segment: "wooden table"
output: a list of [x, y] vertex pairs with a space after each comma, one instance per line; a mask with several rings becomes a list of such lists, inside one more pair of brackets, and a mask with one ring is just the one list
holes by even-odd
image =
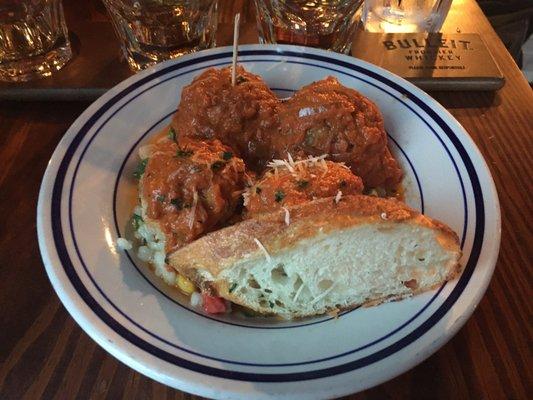
[[[507, 83], [498, 93], [432, 93], [465, 127], [479, 147], [494, 177], [501, 202], [503, 228], [501, 249], [495, 274], [485, 296], [470, 320], [449, 343], [422, 364], [391, 381], [348, 398], [353, 399], [413, 398], [472, 399], [525, 399], [532, 395], [531, 332], [531, 273], [533, 244], [531, 226], [532, 163], [533, 97], [530, 87], [473, 0], [460, 0], [455, 2], [444, 31], [480, 32], [505, 75]], [[48, 160], [65, 130], [89, 104], [84, 102], [40, 102], [26, 103], [0, 102], [0, 369], [0, 399], [71, 399], [75, 398], [142, 399], [194, 399], [198, 398], [164, 386], [141, 375], [106, 353], [79, 328], [60, 303], [46, 276], [38, 249], [36, 233], [36, 206], [39, 187]], [[240, 9], [242, 2], [225, 3], [221, 17], [226, 34], [234, 9]], [[244, 37], [254, 38], [254, 26], [249, 12], [245, 14]]]

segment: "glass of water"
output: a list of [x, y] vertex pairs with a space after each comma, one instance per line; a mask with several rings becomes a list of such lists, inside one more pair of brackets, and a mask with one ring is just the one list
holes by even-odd
[[365, 0], [361, 19], [366, 30], [372, 32], [403, 33], [420, 32], [439, 32], [450, 8], [452, 0]]
[[156, 63], [196, 51], [214, 46], [217, 23], [217, 0], [103, 0], [109, 13], [116, 32], [122, 43], [122, 49], [125, 57], [132, 71], [138, 71]]
[[0, 0], [0, 80], [16, 82], [49, 76], [54, 72], [62, 68], [72, 56], [61, 0]]
[[348, 52], [352, 43], [352, 38], [357, 25], [356, 13], [363, 0], [255, 0], [257, 24], [260, 42], [267, 43], [296, 44], [327, 49], [339, 52]]

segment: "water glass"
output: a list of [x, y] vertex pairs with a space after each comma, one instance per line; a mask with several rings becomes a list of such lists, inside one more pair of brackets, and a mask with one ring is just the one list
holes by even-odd
[[0, 80], [15, 82], [50, 76], [53, 72], [62, 68], [72, 56], [61, 0], [0, 0]]
[[344, 53], [350, 50], [353, 34], [357, 25], [356, 13], [363, 0], [255, 0], [257, 24], [260, 43], [275, 43], [296, 44], [327, 49]]
[[123, 53], [132, 71], [138, 71], [156, 63], [196, 51], [214, 46], [217, 23], [217, 0], [103, 0], [109, 13], [116, 32], [121, 42]]
[[450, 8], [452, 0], [365, 0], [361, 19], [366, 30], [372, 32], [400, 33], [423, 32], [439, 32]]

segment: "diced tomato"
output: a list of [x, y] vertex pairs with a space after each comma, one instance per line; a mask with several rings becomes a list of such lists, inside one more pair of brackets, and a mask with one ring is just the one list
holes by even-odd
[[202, 293], [203, 304], [203, 308], [206, 313], [211, 314], [217, 314], [226, 312], [226, 307], [224, 299], [220, 297], [211, 296], [205, 293]]

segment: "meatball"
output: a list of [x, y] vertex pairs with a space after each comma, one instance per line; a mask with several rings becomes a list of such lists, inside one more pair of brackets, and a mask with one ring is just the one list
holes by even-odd
[[202, 73], [183, 89], [180, 104], [173, 118], [172, 125], [177, 133], [178, 142], [184, 138], [209, 139], [217, 138], [223, 143], [232, 147], [241, 157], [245, 159], [248, 166], [256, 170], [261, 170], [268, 161], [272, 159], [273, 151], [269, 143], [271, 133], [276, 130], [279, 124], [278, 117], [278, 109], [280, 102], [259, 76], [249, 73], [238, 65], [237, 72], [236, 86], [231, 86], [231, 68], [216, 69], [212, 68]]
[[282, 157], [288, 152], [294, 155], [317, 155], [328, 154], [332, 160], [345, 162], [363, 181], [366, 188], [383, 187], [389, 189], [395, 189], [402, 177], [402, 171], [387, 147], [387, 140], [382, 117], [376, 105], [353, 89], [342, 86], [336, 78], [329, 77], [304, 87], [300, 90], [280, 108], [280, 126], [278, 134], [273, 137], [273, 145], [277, 157]]
[[172, 140], [162, 138], [156, 143], [149, 146], [148, 157], [145, 162], [145, 169], [141, 179], [139, 191], [145, 216], [151, 221], [157, 223], [166, 237], [166, 251], [170, 252], [197, 238], [231, 217], [238, 205], [245, 181], [245, 167], [243, 161], [232, 153], [231, 149], [217, 140], [205, 141], [189, 141], [179, 145]]
[[273, 168], [266, 171], [262, 178], [244, 192], [246, 212], [246, 217], [250, 218], [256, 214], [278, 210], [283, 207], [305, 203], [317, 198], [334, 197], [340, 192], [345, 195], [352, 194], [361, 194], [363, 187], [361, 179], [355, 175], [343, 164], [324, 160], [323, 158], [314, 158], [295, 162], [275, 160], [270, 164]]

